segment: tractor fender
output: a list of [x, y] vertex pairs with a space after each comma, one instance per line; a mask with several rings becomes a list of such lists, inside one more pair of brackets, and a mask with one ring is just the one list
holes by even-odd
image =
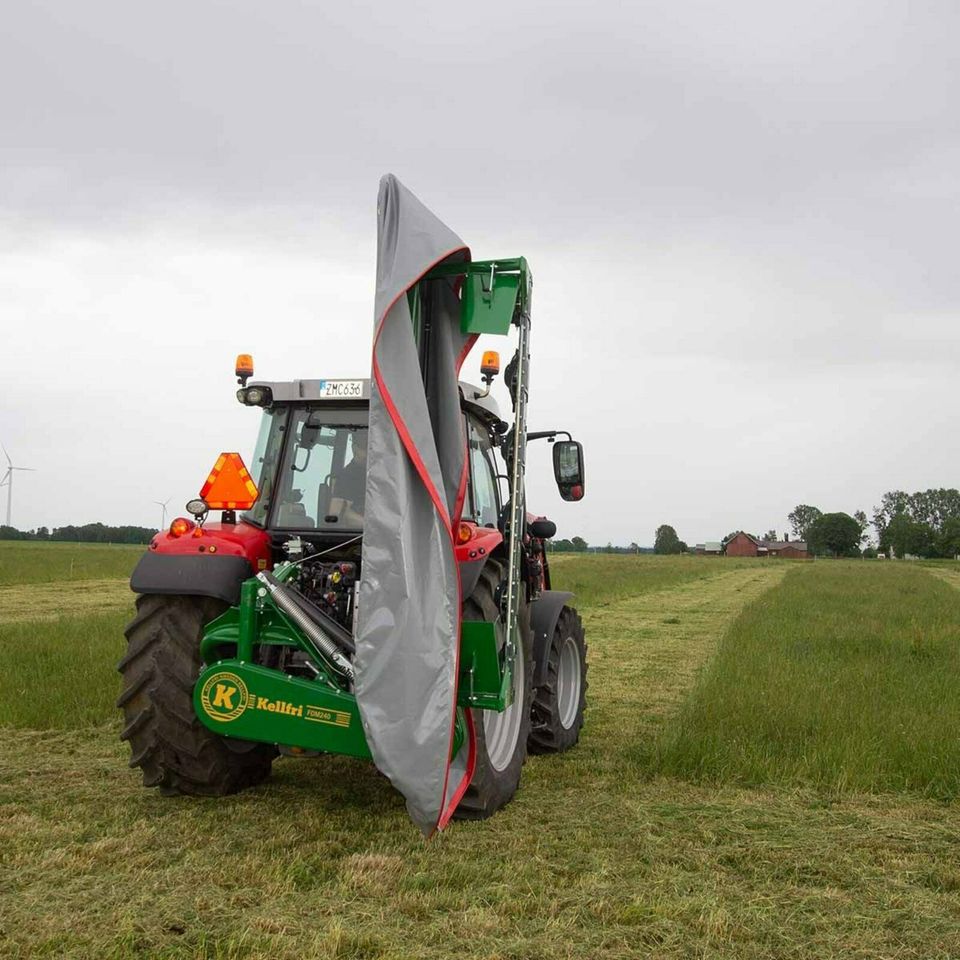
[[461, 591], [461, 596], [465, 599], [471, 596], [479, 580], [480, 575], [486, 562], [486, 558], [463, 562], [459, 564]]
[[131, 576], [130, 585], [133, 592], [140, 594], [161, 594], [206, 596], [220, 599], [235, 606], [239, 601], [241, 583], [255, 574], [250, 564], [244, 556], [212, 555], [167, 554], [147, 551], [139, 561]]
[[551, 640], [562, 609], [574, 595], [569, 592], [547, 590], [542, 592], [539, 598], [531, 606], [531, 624], [533, 635], [533, 652], [535, 664], [534, 668], [533, 687], [537, 688], [546, 682], [547, 665]]

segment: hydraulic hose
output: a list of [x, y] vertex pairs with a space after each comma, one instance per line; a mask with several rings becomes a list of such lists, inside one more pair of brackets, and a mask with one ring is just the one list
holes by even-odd
[[355, 675], [353, 665], [341, 652], [336, 643], [315, 621], [311, 619], [301, 605], [291, 596], [290, 589], [267, 571], [262, 571], [257, 574], [257, 578], [268, 591], [274, 604], [313, 642], [321, 654], [333, 665], [336, 670], [352, 682]]

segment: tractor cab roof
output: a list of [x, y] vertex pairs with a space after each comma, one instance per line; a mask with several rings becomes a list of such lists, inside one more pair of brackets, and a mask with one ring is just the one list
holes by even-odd
[[[274, 403], [337, 403], [368, 404], [370, 399], [370, 379], [305, 379], [289, 381], [251, 381], [248, 386], [269, 388]], [[484, 389], [461, 380], [459, 384], [465, 405], [485, 419], [501, 419], [498, 405], [492, 396], [484, 396]]]

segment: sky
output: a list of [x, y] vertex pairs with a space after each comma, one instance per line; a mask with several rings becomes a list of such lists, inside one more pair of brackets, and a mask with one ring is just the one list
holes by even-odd
[[[492, 3], [131, 2], [24, 2], [9, 6], [0, 40], [0, 437], [16, 464], [36, 468], [14, 476], [13, 523], [22, 529], [94, 521], [158, 525], [161, 499], [179, 513], [221, 450], [252, 452], [258, 413], [237, 404], [232, 367], [237, 352], [251, 352], [263, 379], [369, 375], [378, 177], [392, 171], [469, 244], [476, 259], [525, 255], [534, 272], [530, 429], [565, 428], [585, 444], [586, 498], [576, 505], [559, 500], [545, 443], [532, 444], [527, 474], [530, 506], [591, 543], [652, 543], [656, 526], [668, 522], [691, 545], [737, 530], [782, 532], [796, 503], [869, 514], [885, 490], [960, 486], [960, 446], [951, 442], [960, 358], [960, 272], [957, 261], [960, 196], [960, 5], [946, 2], [771, 2]], [[465, 378], [477, 380], [481, 344], [465, 365]]]

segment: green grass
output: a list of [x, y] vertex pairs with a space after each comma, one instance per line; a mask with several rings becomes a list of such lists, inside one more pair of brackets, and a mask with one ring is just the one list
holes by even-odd
[[0, 541], [0, 585], [72, 581], [129, 577], [134, 567], [146, 548], [139, 545], [111, 545], [64, 543], [57, 542], [43, 543], [24, 541]]
[[662, 773], [717, 782], [809, 784], [833, 790], [912, 791], [940, 798], [956, 798], [960, 785], [960, 594], [919, 567], [902, 563], [825, 562], [793, 570], [783, 583], [741, 614], [724, 637], [719, 652], [681, 712], [663, 736], [656, 750], [656, 768]]
[[110, 613], [61, 618], [49, 621], [27, 620], [0, 624], [0, 662], [4, 663], [0, 676], [0, 726], [34, 729], [72, 729], [116, 719], [115, 700], [119, 691], [119, 678], [115, 667], [125, 648], [123, 630], [133, 611], [131, 598], [124, 609]]
[[[960, 956], [960, 804], [938, 802], [910, 790], [835, 791], [789, 781], [757, 786], [652, 775], [649, 758], [710, 675], [721, 637], [724, 651], [738, 626], [810, 579], [830, 609], [863, 621], [863, 597], [877, 588], [871, 564], [813, 564], [599, 556], [555, 564], [557, 587], [577, 583], [590, 647], [589, 719], [579, 746], [566, 755], [528, 759], [521, 790], [511, 804], [489, 822], [457, 824], [425, 843], [406, 816], [401, 799], [371, 765], [338, 757], [277, 761], [271, 781], [238, 796], [206, 800], [164, 798], [140, 786], [112, 708], [124, 610], [41, 624], [0, 625], [5, 664], [22, 657], [19, 688], [38, 701], [65, 699], [73, 689], [97, 696], [73, 707], [74, 730], [50, 722], [57, 710], [17, 720], [43, 729], [5, 726], [0, 732], [0, 957], [7, 958], [159, 958], [163, 960], [309, 960], [315, 958], [514, 960], [622, 960], [626, 958], [952, 958]], [[891, 564], [882, 586], [917, 618], [930, 613], [929, 585], [947, 610], [960, 596], [913, 565]], [[41, 585], [23, 587], [21, 601], [39, 598], [63, 615], [78, 603]], [[69, 650], [86, 642], [97, 666], [83, 679]], [[895, 697], [910, 697], [929, 679], [907, 671]], [[129, 602], [120, 580], [110, 602]], [[835, 685], [837, 697], [860, 695]], [[957, 700], [957, 680], [944, 693]]]

